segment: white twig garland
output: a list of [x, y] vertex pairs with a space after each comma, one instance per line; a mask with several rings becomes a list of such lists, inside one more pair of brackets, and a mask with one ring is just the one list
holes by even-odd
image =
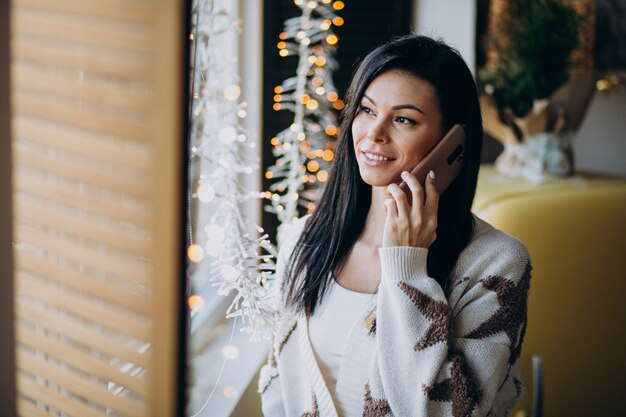
[[280, 132], [271, 141], [276, 162], [265, 173], [266, 178], [276, 180], [265, 195], [271, 200], [271, 206], [266, 206], [266, 210], [275, 213], [281, 223], [290, 222], [298, 217], [298, 204], [312, 211], [327, 179], [335, 143], [331, 138], [338, 134], [336, 114], [332, 109], [341, 110], [344, 104], [339, 98], [332, 80], [332, 71], [338, 66], [333, 56], [338, 39], [331, 27], [343, 25], [343, 19], [335, 14], [334, 10], [343, 8], [343, 2], [326, 0], [311, 1], [295, 0], [295, 4], [302, 10], [302, 15], [287, 20], [278, 45], [281, 57], [298, 56], [298, 63], [296, 75], [287, 79], [275, 89], [274, 110], [288, 110], [294, 112], [294, 120], [290, 127]]
[[[193, 288], [195, 279], [207, 279], [204, 274], [208, 273], [208, 280], [219, 286], [218, 294], [225, 295], [235, 291], [234, 299], [227, 311], [227, 317], [241, 317], [245, 330], [251, 333], [253, 340], [265, 335], [272, 321], [268, 288], [262, 285], [274, 271], [275, 250], [262, 229], [243, 214], [242, 205], [250, 200], [262, 197], [263, 193], [247, 190], [242, 183], [242, 176], [256, 174], [260, 168], [254, 142], [250, 141], [251, 135], [244, 127], [242, 121], [246, 116], [246, 103], [239, 100], [241, 93], [236, 65], [237, 58], [223, 53], [222, 35], [239, 29], [241, 22], [221, 8], [219, 0], [197, 0], [192, 10], [193, 72], [190, 147], [190, 186], [193, 193], [190, 203], [191, 211], [197, 212], [197, 222], [193, 226], [191, 212], [189, 218], [190, 222], [188, 256], [198, 271], [191, 279]], [[204, 268], [199, 268], [199, 263], [206, 263]]]

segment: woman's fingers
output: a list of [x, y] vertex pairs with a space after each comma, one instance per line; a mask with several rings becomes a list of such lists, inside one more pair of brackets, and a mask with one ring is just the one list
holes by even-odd
[[407, 185], [410, 191], [412, 199], [411, 208], [419, 210], [424, 204], [424, 192], [423, 188], [415, 176], [406, 171], [405, 171], [400, 175]]
[[386, 215], [388, 221], [394, 218], [397, 214], [397, 207], [395, 201], [392, 197], [387, 197], [384, 202], [386, 211]]
[[431, 171], [427, 177], [423, 187], [415, 176], [407, 172], [402, 172], [402, 177], [410, 190], [412, 201], [409, 205], [407, 193], [395, 184], [391, 184], [387, 189], [389, 195], [385, 201], [386, 221], [383, 242], [384, 246], [405, 246], [429, 247], [436, 238], [437, 216], [439, 196], [435, 187], [435, 174]]
[[435, 186], [435, 173], [431, 170], [427, 176], [425, 181], [426, 193], [426, 198], [425, 207], [427, 212], [431, 215], [436, 215], [438, 210], [439, 196]]
[[425, 226], [430, 236], [428, 244], [430, 246], [435, 241], [438, 217], [438, 209], [439, 195], [435, 186], [435, 174], [431, 169], [425, 181], [426, 192], [425, 217], [426, 219]]
[[410, 208], [406, 193], [395, 183], [388, 186], [388, 192], [395, 201], [397, 209], [398, 220], [403, 221], [407, 219]]
[[397, 240], [396, 231], [395, 219], [397, 215], [397, 209], [395, 201], [392, 197], [387, 197], [384, 202], [386, 213], [386, 218], [384, 230], [383, 235], [383, 247], [393, 246], [397, 246], [400, 244]]

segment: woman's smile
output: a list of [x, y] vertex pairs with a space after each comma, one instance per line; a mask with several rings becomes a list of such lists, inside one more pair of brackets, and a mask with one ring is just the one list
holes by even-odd
[[361, 150], [361, 161], [369, 166], [374, 167], [386, 166], [390, 164], [396, 160], [396, 159], [383, 153], [379, 152], [366, 150]]

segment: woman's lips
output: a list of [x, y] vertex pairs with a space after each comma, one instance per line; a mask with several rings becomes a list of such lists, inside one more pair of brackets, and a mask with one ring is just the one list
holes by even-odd
[[361, 151], [360, 153], [361, 157], [361, 161], [370, 166], [376, 167], [388, 165], [396, 159], [381, 153], [372, 151]]

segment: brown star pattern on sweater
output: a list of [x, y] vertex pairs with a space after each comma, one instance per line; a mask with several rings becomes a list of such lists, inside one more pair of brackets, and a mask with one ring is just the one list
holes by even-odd
[[383, 399], [372, 399], [369, 383], [364, 386], [365, 387], [364, 406], [363, 417], [383, 417], [390, 413], [391, 409], [387, 401]]
[[411, 300], [417, 307], [420, 312], [431, 322], [424, 335], [417, 343], [413, 350], [418, 351], [423, 350], [438, 343], [447, 341], [452, 323], [452, 311], [446, 302], [434, 300], [410, 285], [404, 282], [398, 282], [400, 288]]
[[301, 417], [320, 417], [318, 404], [317, 399], [314, 392], [312, 392], [312, 397], [313, 409], [312, 411], [303, 413]]
[[278, 353], [280, 354], [284, 348], [290, 337], [295, 330], [297, 326], [297, 322], [294, 323], [294, 324], [287, 333], [285, 337], [283, 339], [279, 346]]
[[451, 358], [452, 365], [451, 368], [451, 377], [441, 382], [435, 383], [432, 387], [423, 386], [424, 393], [431, 401], [448, 402], [452, 402], [452, 417], [465, 417], [471, 415], [472, 411], [480, 401], [481, 393], [478, 389], [476, 384], [461, 356], [457, 354]]
[[262, 388], [261, 387], [260, 393], [263, 394], [264, 394], [267, 389], [270, 385], [272, 381], [278, 377], [278, 376], [277, 372], [276, 374], [272, 375]]
[[[530, 277], [531, 265], [527, 264], [524, 273], [516, 285], [512, 280], [497, 276], [490, 276], [482, 280], [482, 285], [486, 288], [495, 292], [497, 296], [500, 306], [489, 319], [467, 335], [468, 338], [483, 338], [491, 336], [503, 331], [506, 333], [511, 343], [512, 350], [509, 363], [514, 364], [521, 352], [521, 343], [524, 335], [527, 312], [527, 298], [530, 282]], [[518, 333], [522, 327], [522, 331], [518, 341]]]

